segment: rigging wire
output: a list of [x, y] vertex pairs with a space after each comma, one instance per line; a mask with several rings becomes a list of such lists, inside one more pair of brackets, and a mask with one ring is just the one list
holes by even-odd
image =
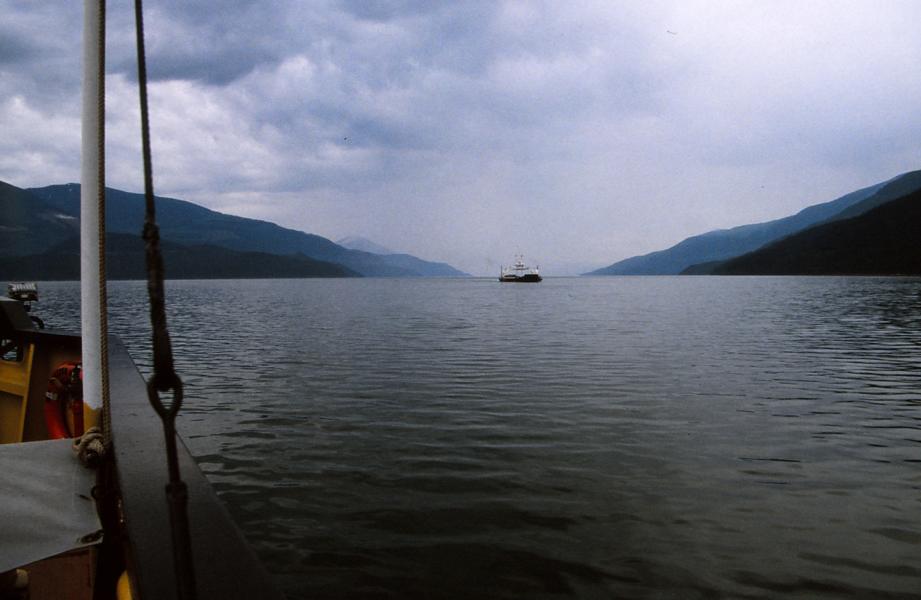
[[[143, 230], [145, 246], [154, 364], [153, 373], [147, 383], [148, 399], [162, 421], [166, 440], [169, 480], [166, 490], [170, 513], [177, 590], [180, 598], [190, 600], [196, 598], [196, 590], [187, 507], [188, 495], [186, 484], [181, 480], [176, 445], [175, 418], [182, 404], [184, 386], [175, 371], [165, 311], [164, 272], [154, 198], [147, 93], [147, 76], [144, 43], [142, 0], [135, 0], [138, 73], [144, 170], [145, 204], [145, 220]], [[160, 398], [160, 394], [172, 391], [172, 402], [167, 406]]]

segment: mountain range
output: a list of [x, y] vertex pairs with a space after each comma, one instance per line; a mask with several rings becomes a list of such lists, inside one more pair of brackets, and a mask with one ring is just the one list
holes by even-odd
[[[921, 274], [921, 171], [913, 171], [808, 208], [786, 218], [695, 235], [665, 250], [626, 259], [588, 275], [735, 274]], [[168, 278], [225, 278], [466, 276], [448, 264], [425, 261], [407, 254], [396, 253], [361, 237], [343, 238], [337, 244], [321, 236], [288, 229], [269, 222], [223, 214], [179, 199], [158, 198], [157, 214]], [[0, 181], [0, 279], [75, 279], [79, 277], [79, 184], [70, 184], [24, 189]], [[143, 223], [144, 195], [106, 188], [107, 271], [112, 279], [144, 278], [144, 247], [139, 235]]]
[[[314, 260], [302, 255], [282, 256], [259, 252], [239, 252], [212, 245], [184, 245], [162, 240], [161, 247], [166, 276], [172, 279], [261, 278], [354, 277], [358, 274], [338, 264]], [[17, 280], [45, 279], [50, 280], [75, 280], [80, 278], [80, 245], [78, 237], [71, 237], [42, 253], [23, 256], [0, 256], [0, 279]], [[106, 237], [106, 271], [108, 279], [145, 279], [145, 244], [141, 236], [110, 232]]]
[[690, 237], [667, 249], [626, 259], [592, 272], [587, 275], [638, 275], [691, 274], [714, 273], [717, 265], [748, 253], [793, 235], [827, 223], [860, 217], [875, 209], [921, 189], [921, 171], [913, 171], [895, 177], [889, 180], [852, 192], [834, 200], [808, 207], [794, 215], [767, 222], [740, 226], [730, 229], [713, 231]]
[[[290, 229], [269, 222], [223, 214], [183, 200], [157, 197], [157, 218], [165, 250], [176, 254], [169, 263], [170, 277], [310, 277], [352, 276], [401, 277], [434, 276], [453, 277], [466, 275], [447, 264], [427, 261], [405, 254], [386, 256], [346, 248], [320, 236]], [[68, 272], [65, 267], [51, 267], [73, 250], [72, 240], [79, 231], [80, 184], [55, 185], [25, 190], [0, 181], [0, 258], [17, 257], [19, 266], [33, 265], [32, 274], [12, 278], [49, 278], [52, 271], [62, 276]], [[134, 277], [135, 271], [119, 266], [121, 260], [133, 255], [135, 247], [116, 235], [138, 236], [143, 224], [144, 196], [106, 187], [106, 228], [116, 246], [108, 251], [116, 277]], [[2, 259], [0, 275], [5, 274], [13, 263]], [[208, 256], [210, 261], [200, 262], [198, 257]]]
[[921, 190], [917, 190], [854, 217], [829, 221], [768, 244], [757, 250], [726, 261], [688, 267], [686, 274], [746, 275], [921, 275]]

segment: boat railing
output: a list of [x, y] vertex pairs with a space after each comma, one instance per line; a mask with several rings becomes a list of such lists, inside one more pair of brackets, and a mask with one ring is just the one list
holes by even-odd
[[[126, 349], [117, 337], [109, 336], [108, 346], [112, 436], [115, 469], [128, 557], [128, 571], [135, 597], [165, 599], [178, 598], [171, 535], [169, 506], [163, 493], [169, 479], [163, 430], [148, 400], [146, 384]], [[177, 454], [188, 491], [188, 511], [191, 533], [192, 554], [198, 598], [283, 598], [258, 560], [183, 442], [178, 437]], [[13, 390], [21, 393], [16, 405], [19, 427], [12, 445], [29, 447], [29, 441], [47, 439], [42, 415], [45, 389], [53, 366], [63, 359], [80, 357], [81, 337], [76, 334], [34, 327], [20, 302], [0, 297], [0, 342], [10, 347], [5, 367], [21, 370], [22, 362], [16, 355], [33, 355], [29, 371], [19, 378], [25, 381]], [[2, 538], [5, 553], [13, 552], [16, 541]], [[84, 471], [73, 455], [72, 463]]]

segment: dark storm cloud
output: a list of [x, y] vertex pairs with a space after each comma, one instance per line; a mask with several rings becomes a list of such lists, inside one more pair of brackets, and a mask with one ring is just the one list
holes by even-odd
[[33, 65], [41, 55], [43, 48], [40, 44], [33, 42], [31, 38], [20, 31], [12, 29], [5, 23], [0, 23], [0, 66], [5, 67], [24, 63]]
[[[245, 75], [260, 65], [277, 63], [286, 53], [291, 28], [286, 22], [284, 13], [273, 10], [276, 6], [261, 2], [165, 2], [153, 4], [149, 3], [145, 12], [146, 47], [148, 58], [148, 75], [151, 80], [190, 80], [218, 86], [226, 85]], [[136, 77], [136, 65], [133, 53], [133, 33], [128, 26], [119, 30], [131, 35], [116, 34], [123, 38], [123, 51], [110, 62], [110, 71], [123, 73], [130, 78]], [[125, 25], [133, 24], [133, 12], [118, 6], [120, 21]]]
[[73, 58], [79, 55], [80, 34], [82, 29], [81, 10], [78, 5], [57, 7], [49, 4], [18, 2], [8, 6], [0, 6], [0, 90], [0, 99], [16, 93], [26, 95], [47, 108], [60, 100], [60, 95], [76, 89], [79, 85], [81, 73], [74, 69]]

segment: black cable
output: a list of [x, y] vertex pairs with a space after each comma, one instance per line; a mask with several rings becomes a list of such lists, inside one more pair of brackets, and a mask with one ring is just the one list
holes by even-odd
[[[175, 372], [165, 310], [164, 271], [159, 241], [159, 229], [156, 223], [152, 171], [152, 156], [150, 144], [147, 90], [147, 78], [144, 42], [142, 0], [135, 0], [138, 71], [144, 169], [145, 205], [145, 219], [143, 231], [146, 259], [154, 360], [154, 371], [147, 383], [148, 399], [163, 422], [166, 443], [169, 478], [166, 491], [170, 514], [174, 560], [178, 597], [184, 600], [192, 600], [197, 597], [187, 509], [188, 495], [186, 486], [180, 476], [176, 443], [175, 418], [182, 404], [183, 394], [182, 381]], [[173, 398], [170, 405], [164, 405], [158, 394], [173, 391]]]

